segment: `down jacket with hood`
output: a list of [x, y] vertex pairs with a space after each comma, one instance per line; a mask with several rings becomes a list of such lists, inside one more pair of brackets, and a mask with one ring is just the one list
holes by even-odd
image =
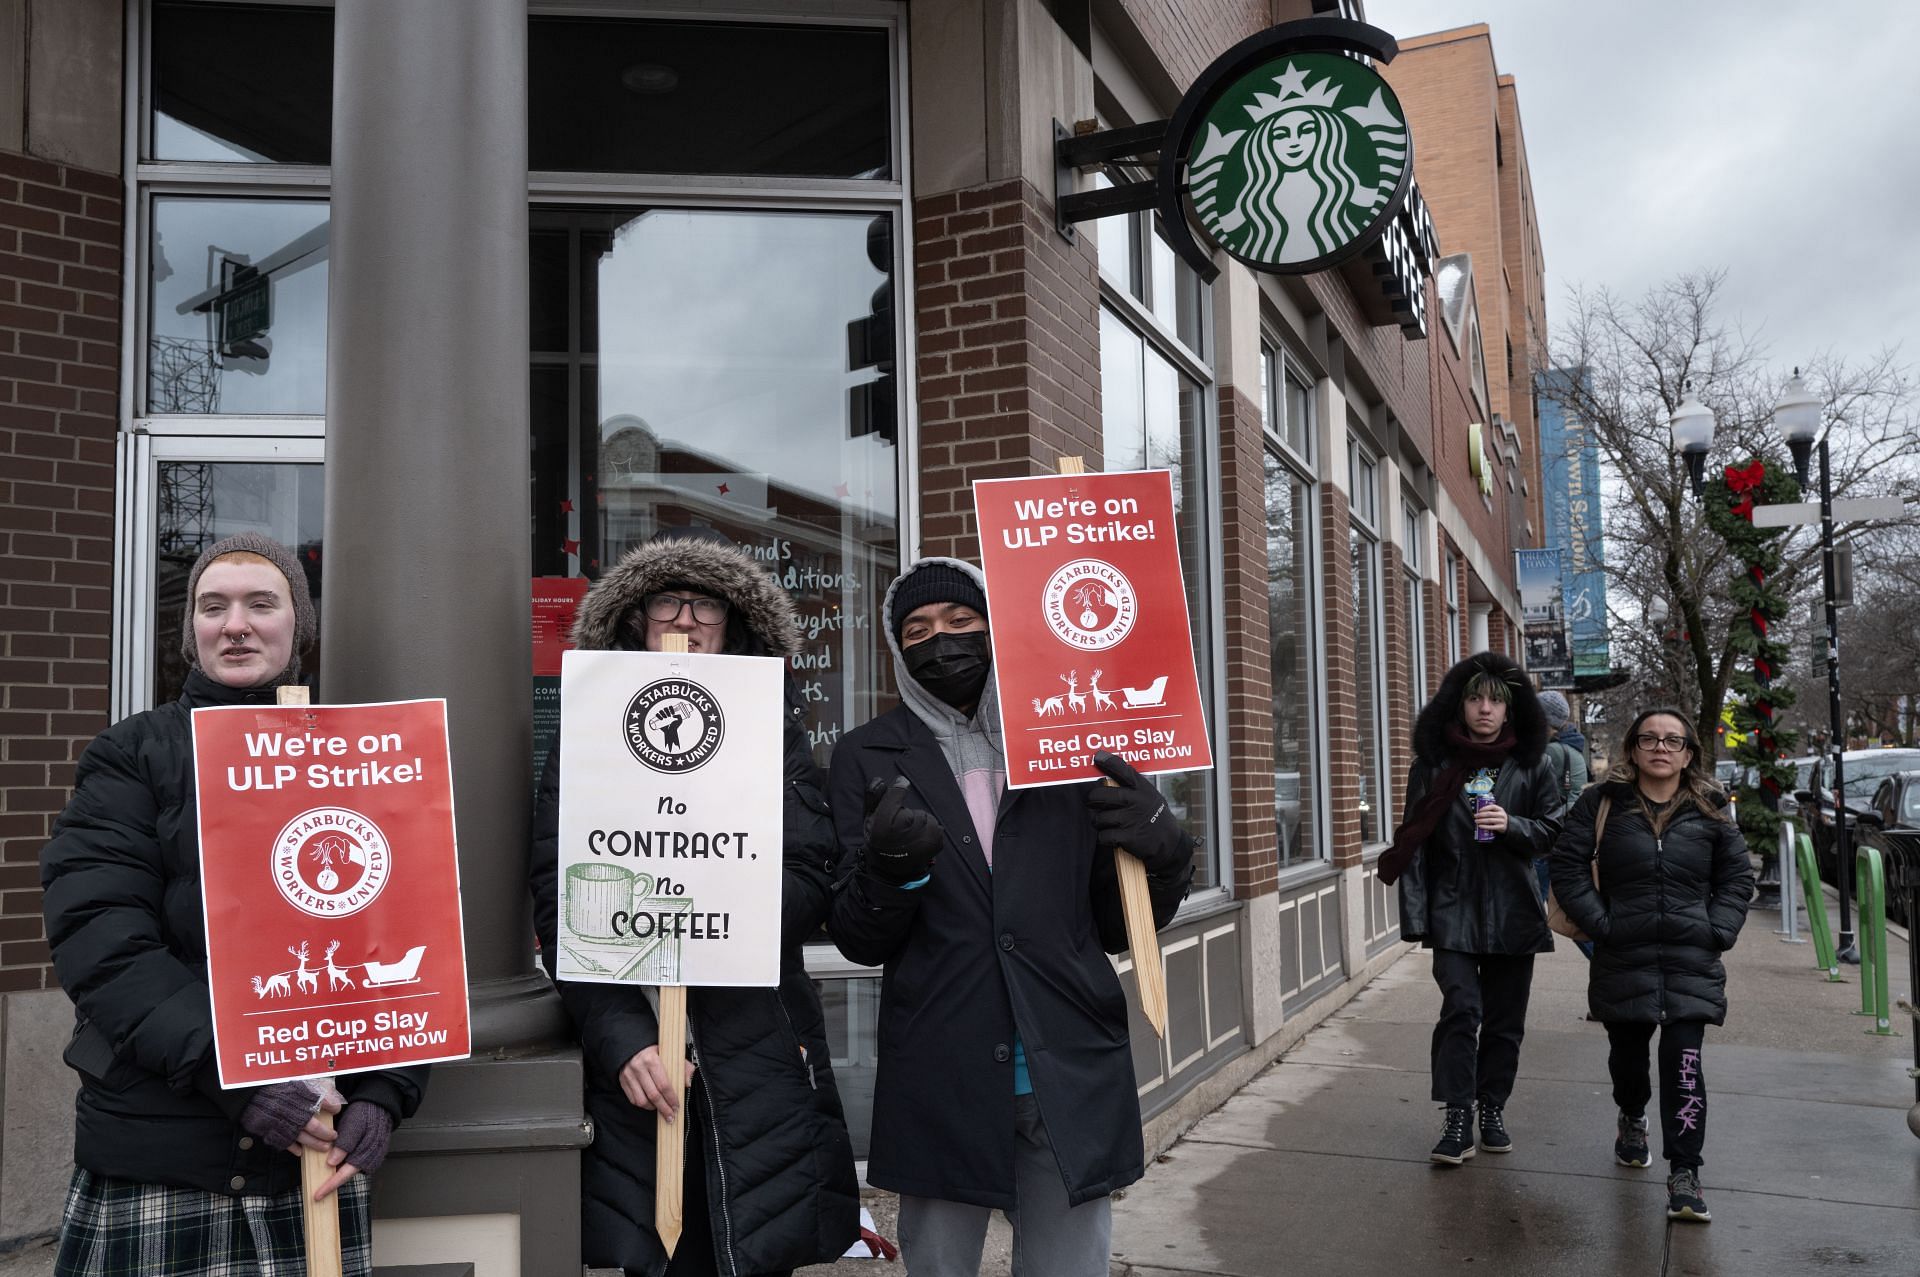
[[[832, 1074], [821, 1001], [802, 964], [802, 946], [827, 917], [833, 835], [820, 774], [807, 744], [803, 707], [789, 679], [783, 759], [784, 866], [780, 985], [776, 988], [692, 988], [686, 999], [696, 1067], [688, 1092], [689, 1114], [703, 1122], [686, 1133], [690, 1146], [703, 1150], [704, 1184], [690, 1166], [686, 1192], [707, 1196], [717, 1271], [728, 1276], [790, 1269], [836, 1259], [859, 1236], [858, 1193], [850, 1141]], [[658, 1277], [667, 1266], [653, 1223], [656, 1115], [631, 1105], [618, 1083], [619, 1072], [636, 1053], [657, 1043], [657, 1014], [641, 989], [560, 980], [557, 986], [582, 1043], [594, 1142], [582, 1157], [582, 1260]], [[632, 623], [646, 595], [668, 587], [696, 590], [729, 600], [728, 652], [785, 658], [799, 646], [793, 603], [762, 567], [716, 534], [712, 540], [658, 538], [626, 554], [589, 592], [575, 620], [573, 644], [590, 650], [640, 650]], [[536, 927], [550, 976], [556, 939], [560, 759], [557, 746], [547, 760], [536, 801], [530, 872]], [[689, 1234], [680, 1246], [704, 1244]]]
[[[1551, 870], [1555, 896], [1571, 919], [1594, 941], [1589, 987], [1589, 1010], [1601, 1022], [1656, 1023], [1693, 1020], [1723, 1025], [1727, 1009], [1722, 953], [1733, 947], [1753, 895], [1753, 876], [1745, 839], [1724, 813], [1712, 817], [1684, 795], [1658, 835], [1632, 781], [1610, 780], [1589, 787], [1571, 807], [1552, 853]], [[1611, 800], [1597, 850], [1595, 819], [1601, 800]], [[1592, 872], [1597, 853], [1599, 884], [1596, 890]]]
[[[997, 690], [991, 677], [971, 718], [944, 705], [910, 679], [890, 624], [887, 631], [904, 703], [843, 736], [834, 753], [831, 792], [841, 854], [841, 884], [828, 929], [849, 960], [883, 968], [868, 1182], [899, 1192], [1003, 1209], [1014, 1206], [1016, 1036], [1023, 1048], [1035, 1097], [1073, 1206], [1104, 1196], [1143, 1175], [1141, 1124], [1125, 994], [1107, 955], [1128, 947], [1114, 857], [1097, 849], [1083, 783], [1005, 791], [997, 810], [990, 867], [965, 798], [942, 748], [942, 738], [983, 732], [998, 749]], [[864, 873], [864, 796], [872, 780], [911, 782], [908, 802], [938, 819], [946, 841], [923, 887], [900, 888]], [[1190, 857], [1177, 874], [1148, 878], [1156, 927], [1170, 922], [1193, 876]], [[985, 587], [978, 569], [958, 560], [936, 558], [913, 563], [953, 565]], [[890, 618], [896, 579], [879, 613]]]
[[1465, 801], [1452, 803], [1399, 881], [1402, 937], [1431, 947], [1480, 954], [1520, 955], [1552, 951], [1553, 946], [1531, 861], [1551, 849], [1563, 803], [1560, 777], [1545, 755], [1549, 729], [1531, 684], [1517, 663], [1502, 655], [1482, 652], [1455, 664], [1418, 717], [1414, 732], [1415, 760], [1408, 774], [1403, 821], [1426, 792], [1431, 778], [1444, 768], [1448, 755], [1447, 726], [1459, 723], [1466, 686], [1482, 670], [1502, 678], [1511, 690], [1508, 717], [1517, 741], [1497, 776], [1491, 798], [1508, 813], [1508, 828], [1489, 842], [1475, 842], [1471, 809]]

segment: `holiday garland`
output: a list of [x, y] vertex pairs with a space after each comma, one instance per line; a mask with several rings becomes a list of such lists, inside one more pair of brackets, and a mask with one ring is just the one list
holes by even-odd
[[[1778, 504], [1799, 500], [1799, 487], [1789, 472], [1758, 458], [1745, 467], [1726, 467], [1723, 478], [1712, 479], [1705, 494], [1706, 520], [1740, 560], [1743, 569], [1733, 580], [1729, 596], [1737, 608], [1730, 630], [1730, 645], [1751, 663], [1736, 669], [1730, 680], [1733, 730], [1740, 736], [1733, 758], [1743, 766], [1738, 792], [1738, 822], [1751, 850], [1769, 859], [1776, 854], [1779, 823], [1776, 800], [1796, 779], [1795, 770], [1779, 761], [1796, 743], [1797, 733], [1776, 725], [1779, 713], [1794, 704], [1791, 688], [1773, 685], [1776, 676], [1783, 675], [1792, 651], [1770, 635], [1771, 627], [1787, 614], [1788, 598], [1771, 582], [1783, 562], [1780, 541], [1785, 528], [1755, 528], [1752, 515], [1756, 504]], [[1758, 777], [1758, 787], [1747, 783], [1746, 777]]]

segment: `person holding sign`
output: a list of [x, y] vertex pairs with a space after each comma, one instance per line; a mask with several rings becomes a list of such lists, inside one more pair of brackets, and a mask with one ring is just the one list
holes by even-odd
[[[557, 986], [582, 1042], [587, 1081], [586, 1107], [597, 1133], [583, 1160], [582, 1257], [589, 1266], [619, 1266], [629, 1274], [777, 1274], [837, 1258], [859, 1237], [858, 1192], [850, 1141], [831, 1071], [821, 1001], [802, 963], [802, 946], [827, 917], [833, 835], [819, 773], [806, 740], [804, 707], [789, 677], [784, 731], [783, 882], [780, 929], [781, 981], [778, 988], [697, 987], [687, 991], [687, 1016], [695, 1047], [686, 1111], [674, 1112], [671, 1084], [658, 1047], [658, 1015], [647, 987], [559, 980]], [[785, 657], [799, 648], [793, 602], [753, 558], [712, 529], [669, 530], [626, 555], [590, 589], [576, 617], [572, 639], [579, 650], [661, 650], [665, 635], [685, 635], [690, 652]], [[557, 745], [547, 760], [535, 808], [530, 877], [537, 929], [549, 975], [557, 970], [560, 758]], [[653, 1226], [656, 1110], [688, 1123], [683, 1233], [670, 1261]], [[635, 812], [650, 810], [658, 794], [635, 793]]]
[[[1513, 1148], [1503, 1114], [1515, 1082], [1535, 956], [1554, 947], [1533, 876], [1532, 861], [1552, 848], [1563, 804], [1560, 777], [1545, 755], [1549, 729], [1533, 688], [1521, 666], [1503, 655], [1482, 652], [1455, 664], [1416, 721], [1403, 820], [1378, 865], [1383, 884], [1399, 883], [1402, 938], [1421, 941], [1433, 950], [1433, 974], [1444, 999], [1431, 1046], [1432, 1098], [1445, 1106], [1444, 1132], [1429, 1156], [1436, 1164], [1459, 1165], [1480, 1150], [1504, 1154]], [[1472, 1131], [1478, 1106], [1479, 1144]]]
[[[298, 681], [300, 652], [315, 638], [315, 618], [304, 573], [290, 548], [250, 532], [225, 539], [203, 552], [189, 576], [182, 649], [190, 670], [178, 701], [122, 720], [95, 738], [78, 764], [74, 792], [41, 856], [47, 930], [57, 976], [76, 1006], [76, 1029], [64, 1059], [80, 1075], [72, 1184], [66, 1201], [55, 1271], [65, 1277], [94, 1274], [274, 1273], [305, 1265], [299, 1148], [326, 1149], [335, 1172], [318, 1194], [338, 1191], [344, 1272], [372, 1272], [367, 1176], [382, 1164], [394, 1126], [417, 1109], [426, 1083], [425, 1066], [341, 1076], [338, 1092], [308, 1081], [222, 1090], [217, 1077], [201, 890], [190, 712], [212, 705], [274, 705], [276, 687]], [[314, 1118], [321, 1112], [338, 1115], [334, 1130]]]
[[847, 734], [837, 746], [830, 791], [843, 863], [828, 931], [852, 962], [884, 967], [869, 1182], [901, 1193], [900, 1241], [912, 1277], [977, 1274], [991, 1210], [1008, 1214], [1023, 1271], [1057, 1277], [1103, 1277], [1109, 1268], [1110, 1193], [1143, 1175], [1141, 1125], [1123, 989], [1106, 955], [1128, 947], [1114, 848], [1125, 847], [1146, 863], [1156, 927], [1168, 924], [1192, 881], [1193, 843], [1156, 788], [1119, 757], [1101, 753], [1096, 762], [1114, 782], [1008, 790], [982, 574], [959, 559], [921, 559], [891, 585], [882, 606], [903, 704]]

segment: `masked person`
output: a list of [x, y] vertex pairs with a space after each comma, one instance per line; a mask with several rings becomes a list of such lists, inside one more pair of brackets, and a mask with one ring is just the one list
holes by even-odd
[[[1399, 884], [1402, 937], [1430, 946], [1443, 1007], [1431, 1043], [1432, 1098], [1445, 1106], [1443, 1134], [1429, 1155], [1436, 1164], [1459, 1165], [1480, 1150], [1504, 1154], [1514, 1148], [1503, 1117], [1517, 1074], [1535, 955], [1553, 949], [1531, 862], [1551, 846], [1562, 807], [1559, 777], [1545, 756], [1548, 729], [1531, 684], [1514, 660], [1483, 652], [1455, 664], [1416, 721], [1403, 820], [1378, 865], [1382, 882]], [[1478, 1108], [1479, 1144], [1472, 1129]]]
[[1658, 1028], [1663, 1152], [1668, 1163], [1669, 1219], [1704, 1222], [1711, 1218], [1699, 1186], [1707, 1102], [1701, 1056], [1706, 1025], [1723, 1025], [1727, 1011], [1726, 974], [1720, 955], [1734, 946], [1754, 891], [1746, 842], [1729, 816], [1726, 797], [1703, 762], [1692, 723], [1677, 710], [1653, 708], [1636, 716], [1623, 738], [1618, 762], [1603, 782], [1588, 789], [1569, 812], [1552, 852], [1553, 889], [1565, 912], [1594, 942], [1588, 994], [1591, 1017], [1604, 1023], [1609, 1037], [1609, 1070], [1618, 1111], [1615, 1162], [1636, 1169], [1651, 1164], [1645, 1107], [1650, 1098], [1649, 1047]]
[[[274, 705], [278, 687], [298, 681], [301, 654], [316, 634], [304, 571], [290, 548], [250, 532], [221, 540], [202, 553], [189, 575], [181, 645], [189, 670], [178, 700], [114, 724], [92, 742], [78, 764], [74, 792], [40, 857], [46, 922], [56, 975], [76, 1006], [76, 1029], [64, 1059], [80, 1075], [72, 1178], [54, 1268], [59, 1277], [137, 1273], [145, 1277], [279, 1275], [306, 1271], [299, 1148], [325, 1150], [334, 1172], [319, 1192], [338, 1192], [344, 1272], [371, 1273], [368, 1176], [383, 1164], [394, 1125], [415, 1111], [425, 1086], [425, 1066], [343, 1075], [334, 1090], [303, 1081], [223, 1091], [217, 1079], [201, 890], [190, 711], [203, 706]], [[315, 1119], [321, 1112], [338, 1115], [332, 1132]]]
[[[783, 871], [779, 985], [775, 988], [698, 987], [686, 992], [692, 1062], [685, 1109], [677, 1112], [658, 1044], [657, 1005], [645, 988], [559, 980], [558, 989], [581, 1040], [594, 1141], [583, 1156], [582, 1258], [589, 1267], [619, 1267], [632, 1276], [774, 1275], [838, 1258], [859, 1236], [858, 1195], [851, 1145], [830, 1066], [822, 1004], [802, 962], [802, 946], [827, 917], [834, 832], [804, 726], [805, 709], [789, 677], [783, 719]], [[686, 635], [689, 651], [786, 658], [799, 647], [795, 606], [764, 568], [716, 529], [666, 531], [625, 556], [591, 588], [578, 611], [572, 638], [580, 650], [658, 651], [668, 634]], [[537, 933], [550, 976], [556, 951], [560, 751], [556, 746], [546, 763], [535, 807], [530, 877]], [[683, 1234], [670, 1262], [659, 1241], [653, 1221], [656, 1109], [686, 1123]], [[636, 809], [653, 806], [653, 795], [636, 794]]]
[[851, 961], [884, 968], [868, 1182], [900, 1193], [900, 1239], [910, 1277], [970, 1277], [978, 1272], [990, 1211], [1003, 1210], [1014, 1227], [1015, 1271], [1033, 1277], [1104, 1277], [1109, 1268], [1110, 1193], [1141, 1177], [1144, 1152], [1124, 993], [1105, 953], [1123, 951], [1128, 942], [1112, 849], [1125, 846], [1146, 864], [1156, 926], [1170, 922], [1193, 877], [1193, 844], [1155, 787], [1118, 757], [1102, 754], [1095, 761], [1118, 785], [1077, 784], [1008, 791], [990, 653], [983, 576], [961, 560], [935, 558], [918, 561], [888, 589], [883, 608], [902, 704], [844, 736], [836, 748], [830, 791], [844, 863], [828, 930]]

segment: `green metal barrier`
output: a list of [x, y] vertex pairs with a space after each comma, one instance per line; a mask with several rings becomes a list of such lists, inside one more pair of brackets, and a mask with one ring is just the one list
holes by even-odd
[[1874, 1018], [1876, 1026], [1866, 1032], [1880, 1036], [1896, 1036], [1891, 1026], [1888, 983], [1884, 868], [1879, 848], [1862, 844], [1856, 854], [1857, 895], [1860, 914], [1862, 1009], [1857, 1014]]
[[1825, 972], [1828, 982], [1843, 982], [1836, 957], [1814, 850], [1808, 834], [1800, 833], [1797, 838], [1796, 861], [1817, 961], [1817, 968]]

